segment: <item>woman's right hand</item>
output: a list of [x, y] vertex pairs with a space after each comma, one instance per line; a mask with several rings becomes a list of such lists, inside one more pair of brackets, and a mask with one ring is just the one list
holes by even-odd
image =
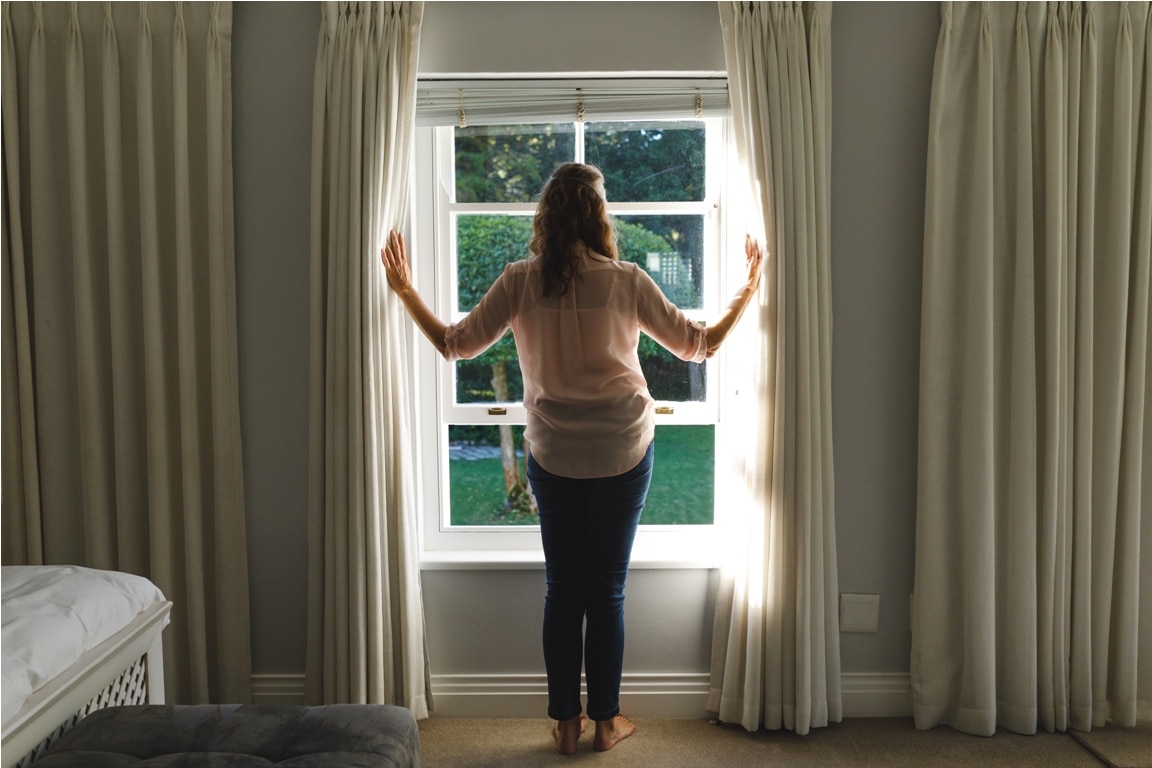
[[746, 285], [753, 289], [757, 287], [762, 272], [763, 256], [763, 252], [757, 240], [753, 238], [750, 234], [746, 234], [745, 251], [746, 253], [748, 273]]
[[398, 231], [392, 230], [389, 235], [389, 241], [381, 250], [381, 258], [389, 286], [397, 293], [401, 293], [408, 289], [412, 286], [409, 268], [402, 236]]
[[412, 284], [408, 262], [402, 235], [393, 229], [389, 234], [389, 241], [381, 250], [381, 258], [389, 285], [396, 294], [413, 320], [441, 354], [445, 354], [446, 346], [445, 338], [446, 326], [426, 305]]

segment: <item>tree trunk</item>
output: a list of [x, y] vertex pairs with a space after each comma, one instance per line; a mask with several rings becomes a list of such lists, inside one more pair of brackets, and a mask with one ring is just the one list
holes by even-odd
[[[523, 484], [520, 477], [519, 468], [515, 452], [515, 444], [511, 426], [507, 424], [499, 424], [501, 458], [506, 494], [510, 498], [517, 489], [523, 490]], [[509, 393], [506, 364], [502, 362], [492, 364], [493, 377], [491, 382], [497, 402], [507, 402], [509, 398]]]
[[688, 364], [688, 374], [690, 393], [690, 400], [697, 402], [705, 400], [706, 396], [706, 384], [704, 368], [704, 364]]
[[527, 478], [527, 462], [530, 450], [530, 445], [529, 440], [525, 437], [523, 441], [523, 449], [522, 451], [524, 459], [523, 473], [524, 481], [524, 489], [528, 497], [528, 506], [530, 514], [538, 514], [538, 509], [534, 495], [531, 492]]

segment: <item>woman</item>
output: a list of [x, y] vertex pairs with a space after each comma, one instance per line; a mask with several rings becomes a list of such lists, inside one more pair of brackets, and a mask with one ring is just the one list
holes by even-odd
[[634, 264], [618, 261], [614, 227], [607, 213], [603, 175], [595, 167], [573, 163], [558, 166], [542, 191], [534, 221], [529, 259], [509, 264], [474, 309], [461, 322], [448, 327], [431, 312], [411, 284], [403, 240], [395, 231], [381, 253], [388, 282], [424, 334], [448, 360], [475, 358], [512, 329], [524, 381], [528, 479], [538, 507], [547, 578], [543, 639], [551, 716], [559, 753], [572, 754], [587, 721], [581, 714], [580, 681], [582, 664], [587, 676], [587, 715], [596, 722], [594, 748], [604, 751], [635, 732], [635, 725], [620, 715], [619, 698], [624, 642], [623, 599], [632, 545], [651, 478], [655, 408], [636, 353], [641, 330], [684, 361], [700, 362], [715, 353], [755, 293], [763, 259], [756, 241], [746, 237], [747, 281], [718, 320], [706, 328], [691, 320], [665, 298], [654, 281]]

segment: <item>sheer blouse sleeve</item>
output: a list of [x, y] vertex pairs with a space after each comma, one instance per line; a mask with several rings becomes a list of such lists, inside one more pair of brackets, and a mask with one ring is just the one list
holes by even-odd
[[690, 319], [677, 307], [667, 299], [659, 287], [645, 271], [637, 267], [637, 310], [640, 329], [681, 360], [697, 363], [704, 361], [707, 356], [707, 339], [705, 327]]
[[508, 288], [509, 279], [508, 266], [478, 303], [461, 321], [449, 325], [445, 332], [445, 349], [444, 356], [448, 361], [476, 358], [498, 341], [510, 327], [512, 316], [512, 305]]

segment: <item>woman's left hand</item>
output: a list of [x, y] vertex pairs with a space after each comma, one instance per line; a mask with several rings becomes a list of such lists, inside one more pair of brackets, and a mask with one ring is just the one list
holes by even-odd
[[396, 293], [401, 293], [408, 289], [412, 286], [409, 268], [403, 239], [401, 234], [393, 229], [389, 235], [389, 241], [381, 250], [381, 258], [389, 285]]

